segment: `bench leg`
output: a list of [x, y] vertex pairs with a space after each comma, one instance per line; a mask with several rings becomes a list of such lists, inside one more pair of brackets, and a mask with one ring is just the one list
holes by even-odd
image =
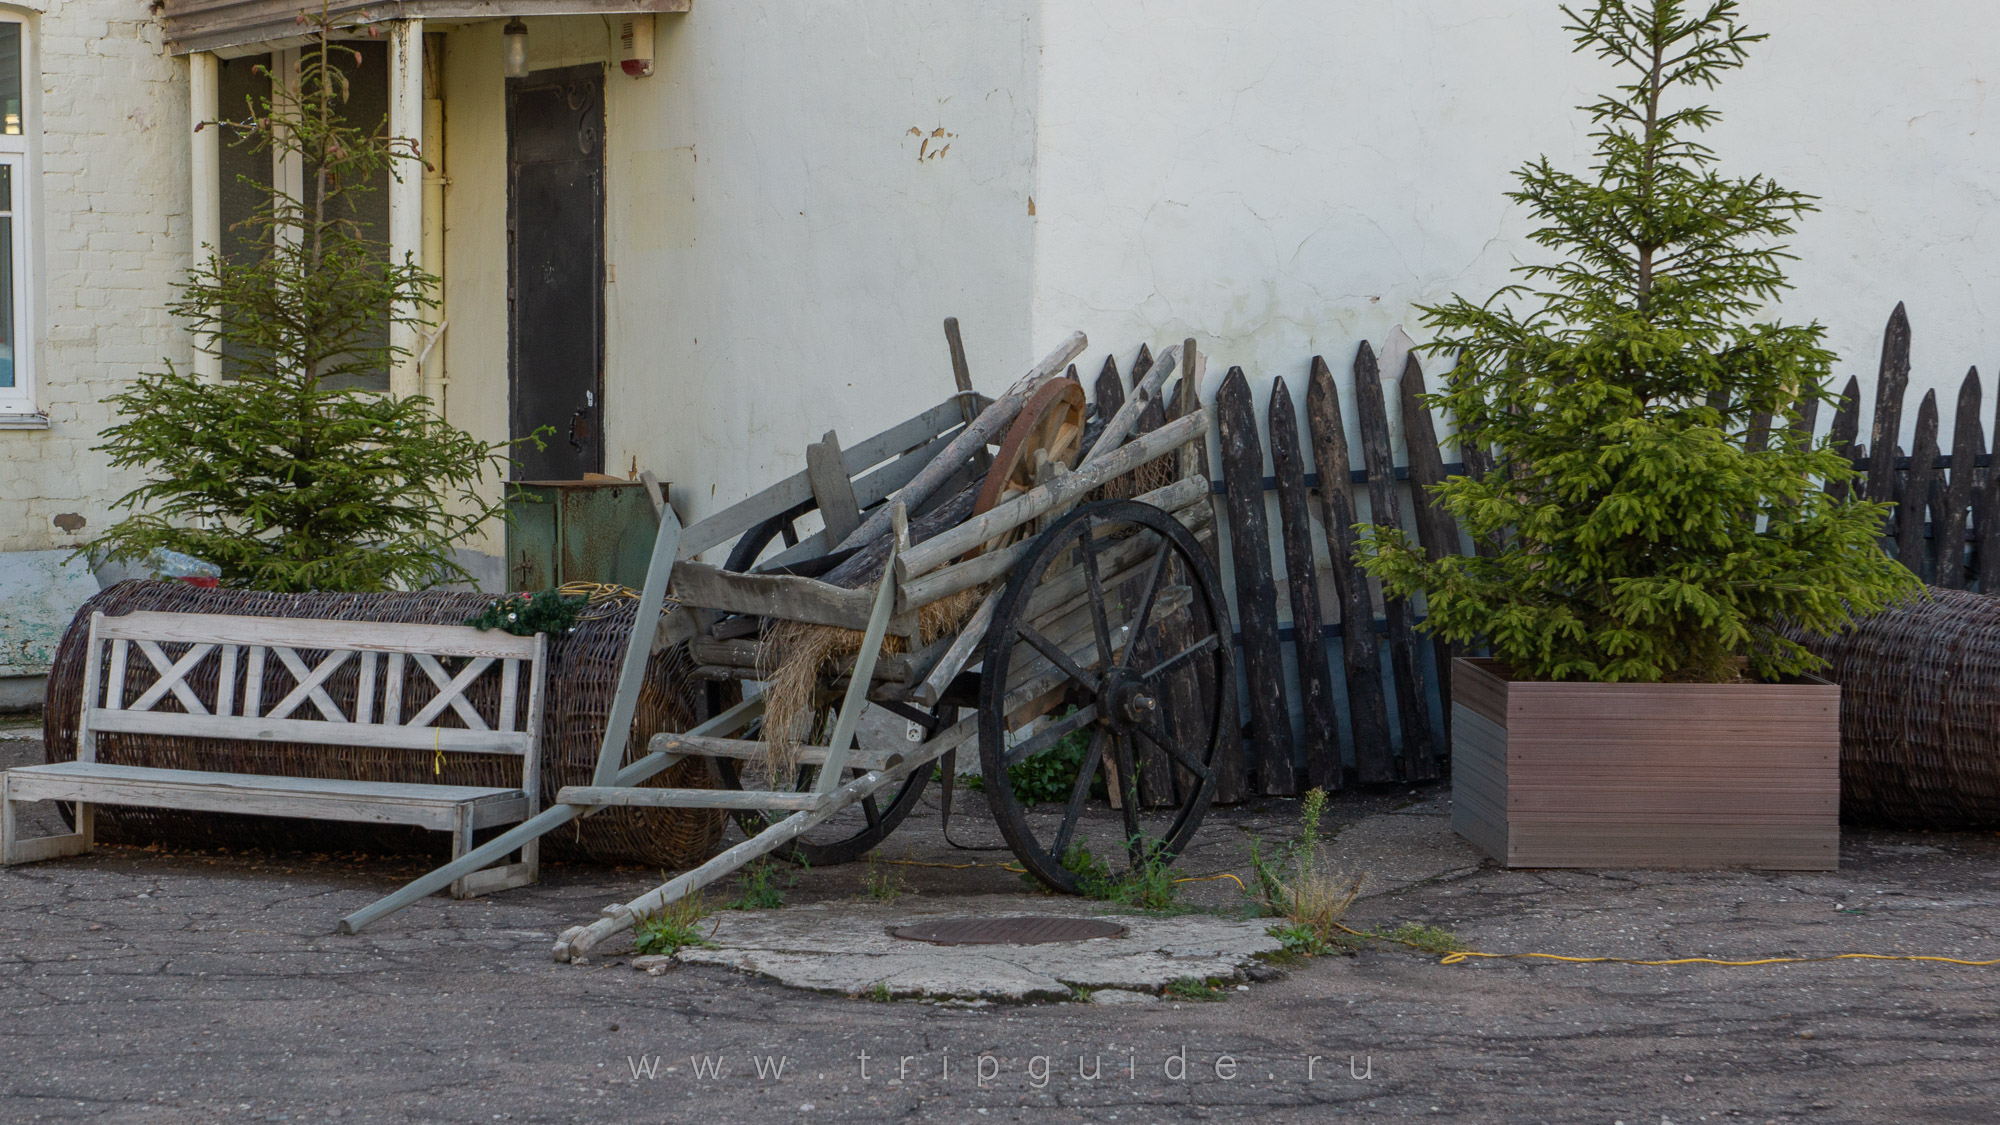
[[[461, 804], [456, 808], [452, 835], [453, 841], [452, 856], [456, 859], [466, 854], [473, 847], [473, 830], [472, 809], [470, 805]], [[455, 881], [449, 890], [453, 898], [462, 899], [478, 893], [469, 876]]]
[[94, 835], [94, 804], [76, 803], [76, 830], [70, 833], [24, 840], [18, 837], [19, 822], [17, 804], [13, 797], [9, 780], [4, 772], [0, 772], [0, 864], [9, 866], [90, 853]]
[[[453, 882], [450, 888], [452, 897], [462, 899], [533, 884], [538, 881], [539, 840], [531, 840], [521, 847], [521, 861], [513, 863], [504, 863], [472, 872]], [[473, 835], [470, 806], [459, 809], [458, 826], [453, 832], [453, 859], [460, 858], [472, 849]]]

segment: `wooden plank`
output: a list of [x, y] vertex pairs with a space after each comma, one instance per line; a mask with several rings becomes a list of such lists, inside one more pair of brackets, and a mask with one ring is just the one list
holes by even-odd
[[1250, 389], [1241, 367], [1232, 367], [1220, 388], [1215, 407], [1221, 434], [1221, 457], [1225, 480], [1241, 649], [1244, 655], [1250, 719], [1250, 746], [1257, 771], [1257, 791], [1267, 795], [1289, 795], [1295, 792], [1294, 752], [1277, 617], [1276, 595], [1263, 488], [1263, 458]]
[[[1433, 561], [1460, 554], [1459, 532], [1454, 520], [1430, 491], [1445, 480], [1444, 464], [1429, 408], [1421, 401], [1425, 391], [1424, 375], [1414, 351], [1407, 357], [1398, 390], [1406, 446], [1413, 511], [1418, 539], [1428, 558]], [[1451, 743], [1451, 675], [1453, 659], [1463, 654], [1463, 647], [1434, 636], [1432, 644], [1445, 725], [1443, 737], [1447, 746]]]
[[871, 589], [849, 590], [811, 579], [785, 575], [742, 574], [684, 560], [673, 568], [672, 585], [673, 597], [684, 605], [731, 612], [748, 613], [858, 630], [865, 628], [873, 594]]
[[566, 786], [558, 792], [556, 802], [565, 805], [631, 807], [734, 809], [743, 810], [812, 810], [820, 807], [828, 798], [818, 793], [752, 791], [721, 789], [702, 789]]
[[1921, 402], [1917, 419], [1914, 451], [1903, 481], [1903, 502], [1897, 506], [1897, 557], [1900, 562], [1921, 578], [1926, 576], [1926, 525], [1928, 521], [1930, 492], [1940, 473], [1936, 463], [1938, 452], [1939, 414], [1935, 389], [1927, 390]]
[[109, 732], [305, 743], [323, 745], [512, 754], [525, 753], [531, 740], [528, 732], [475, 731], [457, 728], [338, 723], [314, 720], [128, 711], [93, 709], [90, 726], [100, 732]]
[[[1403, 746], [1401, 779], [1408, 782], [1436, 777], [1430, 716], [1414, 630], [1412, 609], [1406, 598], [1385, 598], [1385, 610]], [[1402, 528], [1396, 494], [1389, 422], [1377, 362], [1371, 346], [1364, 340], [1358, 349], [1354, 367], [1355, 390], [1373, 522], [1381, 527]]]
[[487, 657], [525, 657], [534, 654], [534, 638], [462, 626], [436, 625], [169, 612], [143, 610], [105, 618], [105, 637], [156, 641], [275, 646], [297, 649], [342, 649], [366, 652], [424, 652], [439, 655]]
[[1869, 447], [1872, 452], [1867, 479], [1867, 499], [1882, 501], [1892, 500], [1896, 459], [1893, 451], [1900, 437], [1900, 423], [1910, 372], [1909, 353], [1911, 333], [1904, 305], [1898, 302], [1885, 328], [1877, 385], [1875, 413], [1870, 429]]
[[[1840, 396], [1828, 437], [1830, 448], [1851, 464], [1856, 456], [1856, 443], [1859, 425], [1860, 394], [1857, 377], [1850, 377]], [[1836, 501], [1844, 500], [1850, 492], [1850, 482], [1842, 481], [1827, 485], [1828, 496]], [[1858, 486], [1865, 497], [1865, 480]]]
[[[768, 756], [768, 744], [760, 740], [738, 739], [702, 735], [661, 733], [654, 736], [648, 744], [649, 751], [753, 761], [763, 761]], [[887, 769], [901, 763], [903, 756], [900, 752], [884, 752], [850, 748], [847, 768], [870, 769]], [[822, 746], [801, 746], [796, 749], [796, 760], [803, 764], [822, 765], [827, 759], [827, 748]]]
[[809, 445], [806, 451], [808, 480], [829, 540], [838, 542], [860, 525], [860, 511], [853, 485], [844, 468], [836, 432], [829, 429], [820, 442]]
[[1309, 498], [1299, 440], [1296, 413], [1286, 380], [1275, 378], [1267, 417], [1294, 634], [1295, 661], [1299, 674], [1304, 730], [1303, 749], [1308, 786], [1333, 791], [1342, 787], [1343, 768], [1331, 674], [1322, 632], [1323, 622], [1308, 510]]
[[1367, 576], [1354, 562], [1356, 516], [1351, 493], [1351, 459], [1336, 386], [1322, 356], [1313, 357], [1306, 405], [1318, 476], [1322, 523], [1329, 551], [1331, 573], [1341, 605], [1344, 669], [1349, 705], [1349, 717], [1359, 780], [1368, 785], [1393, 781], [1392, 743]]
[[888, 530], [892, 502], [900, 502], [914, 510], [979, 451], [1000, 438], [1029, 398], [1044, 383], [1056, 376], [1088, 343], [1083, 332], [1074, 332], [972, 422], [964, 426], [942, 453], [865, 519], [859, 528], [835, 545], [840, 550], [876, 540]]
[[907, 581], [930, 571], [964, 552], [1058, 508], [1072, 504], [1107, 481], [1170, 453], [1200, 435], [1207, 422], [1206, 411], [1174, 421], [1085, 465], [915, 545], [897, 561], [898, 580]]
[[943, 322], [957, 394], [956, 399], [959, 406], [962, 421], [967, 424], [973, 423], [982, 407], [977, 403], [959, 323], [957, 317], [946, 317]]
[[1967, 573], [1965, 561], [1969, 514], [1980, 469], [1975, 464], [1983, 447], [1983, 434], [1980, 414], [1982, 394], [1978, 373], [1975, 367], [1968, 370], [1959, 390], [1954, 418], [1950, 478], [1936, 517], [1936, 567], [1935, 584], [1950, 589], [1964, 588]]

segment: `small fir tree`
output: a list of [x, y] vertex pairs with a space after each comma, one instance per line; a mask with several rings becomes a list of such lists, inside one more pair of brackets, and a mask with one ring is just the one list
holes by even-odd
[[1601, 0], [1585, 16], [1563, 7], [1579, 48], [1611, 60], [1630, 80], [1588, 107], [1598, 157], [1589, 177], [1561, 172], [1543, 158], [1517, 172], [1520, 189], [1508, 194], [1544, 223], [1531, 237], [1559, 259], [1515, 271], [1533, 284], [1511, 284], [1480, 305], [1461, 298], [1422, 311], [1437, 337], [1430, 350], [1458, 356], [1455, 370], [1429, 404], [1453, 414], [1465, 446], [1498, 450], [1498, 467], [1479, 478], [1455, 477], [1434, 489], [1438, 500], [1491, 555], [1429, 559], [1401, 533], [1370, 528], [1361, 561], [1394, 595], [1426, 594], [1429, 631], [1455, 641], [1485, 645], [1519, 677], [1544, 680], [1713, 682], [1808, 672], [1820, 662], [1778, 632], [1786, 624], [1825, 634], [1922, 587], [1878, 547], [1884, 504], [1830, 497], [1820, 484], [1856, 475], [1835, 451], [1792, 427], [1804, 402], [1832, 400], [1824, 387], [1834, 356], [1822, 346], [1823, 328], [1752, 321], [1784, 288], [1782, 239], [1814, 202], [1761, 176], [1723, 178], [1711, 150], [1693, 139], [1719, 117], [1708, 105], [1668, 106], [1672, 93], [1713, 86], [1762, 38], [1741, 28], [1734, 0], [1691, 10], [1680, 0]]
[[225, 585], [283, 591], [417, 588], [471, 577], [454, 560], [453, 545], [499, 512], [501, 501], [482, 499], [475, 486], [504, 464], [505, 443], [489, 445], [442, 421], [430, 400], [350, 389], [357, 376], [380, 375], [409, 353], [384, 328], [419, 323], [438, 282], [409, 256], [397, 263], [357, 218], [358, 202], [381, 173], [398, 176], [421, 160], [412, 141], [387, 135], [386, 122], [363, 128], [342, 116], [349, 89], [345, 66], [359, 66], [362, 55], [332, 38], [333, 28], [322, 11], [295, 81], [273, 74], [271, 96], [248, 98], [243, 118], [200, 125], [223, 128], [251, 152], [296, 158], [306, 171], [302, 198], [244, 176], [263, 203], [235, 228], [255, 251], [254, 260], [230, 262], [212, 248], [171, 308], [190, 323], [199, 351], [226, 357], [231, 379], [211, 383], [168, 365], [108, 400], [122, 418], [99, 447], [116, 467], [143, 467], [148, 479], [115, 504], [134, 512], [85, 549], [99, 559], [138, 560], [163, 547], [217, 563]]

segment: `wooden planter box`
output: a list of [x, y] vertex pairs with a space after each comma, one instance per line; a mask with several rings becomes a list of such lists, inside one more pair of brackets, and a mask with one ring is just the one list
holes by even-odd
[[1836, 869], [1839, 850], [1839, 687], [1813, 677], [1786, 684], [1607, 684], [1512, 681], [1487, 659], [1457, 659], [1452, 680], [1453, 829], [1509, 867]]

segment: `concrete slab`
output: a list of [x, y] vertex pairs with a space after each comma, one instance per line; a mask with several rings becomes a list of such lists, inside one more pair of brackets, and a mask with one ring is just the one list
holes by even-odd
[[[1202, 914], [1156, 915], [1112, 912], [1095, 903], [1050, 899], [1024, 904], [1020, 895], [970, 895], [901, 900], [895, 903], [827, 902], [769, 911], [725, 911], [716, 916], [710, 938], [717, 947], [684, 949], [678, 956], [682, 963], [721, 966], [769, 978], [788, 986], [844, 995], [888, 994], [896, 998], [972, 999], [1012, 1002], [1070, 997], [1079, 990], [1112, 989], [1155, 994], [1169, 982], [1183, 977], [1238, 979], [1260, 954], [1278, 951], [1280, 944], [1266, 933], [1270, 922]], [[949, 917], [1027, 914], [1112, 918], [1127, 928], [1126, 935], [1075, 942], [1020, 945], [943, 946], [894, 938], [892, 927]]]

